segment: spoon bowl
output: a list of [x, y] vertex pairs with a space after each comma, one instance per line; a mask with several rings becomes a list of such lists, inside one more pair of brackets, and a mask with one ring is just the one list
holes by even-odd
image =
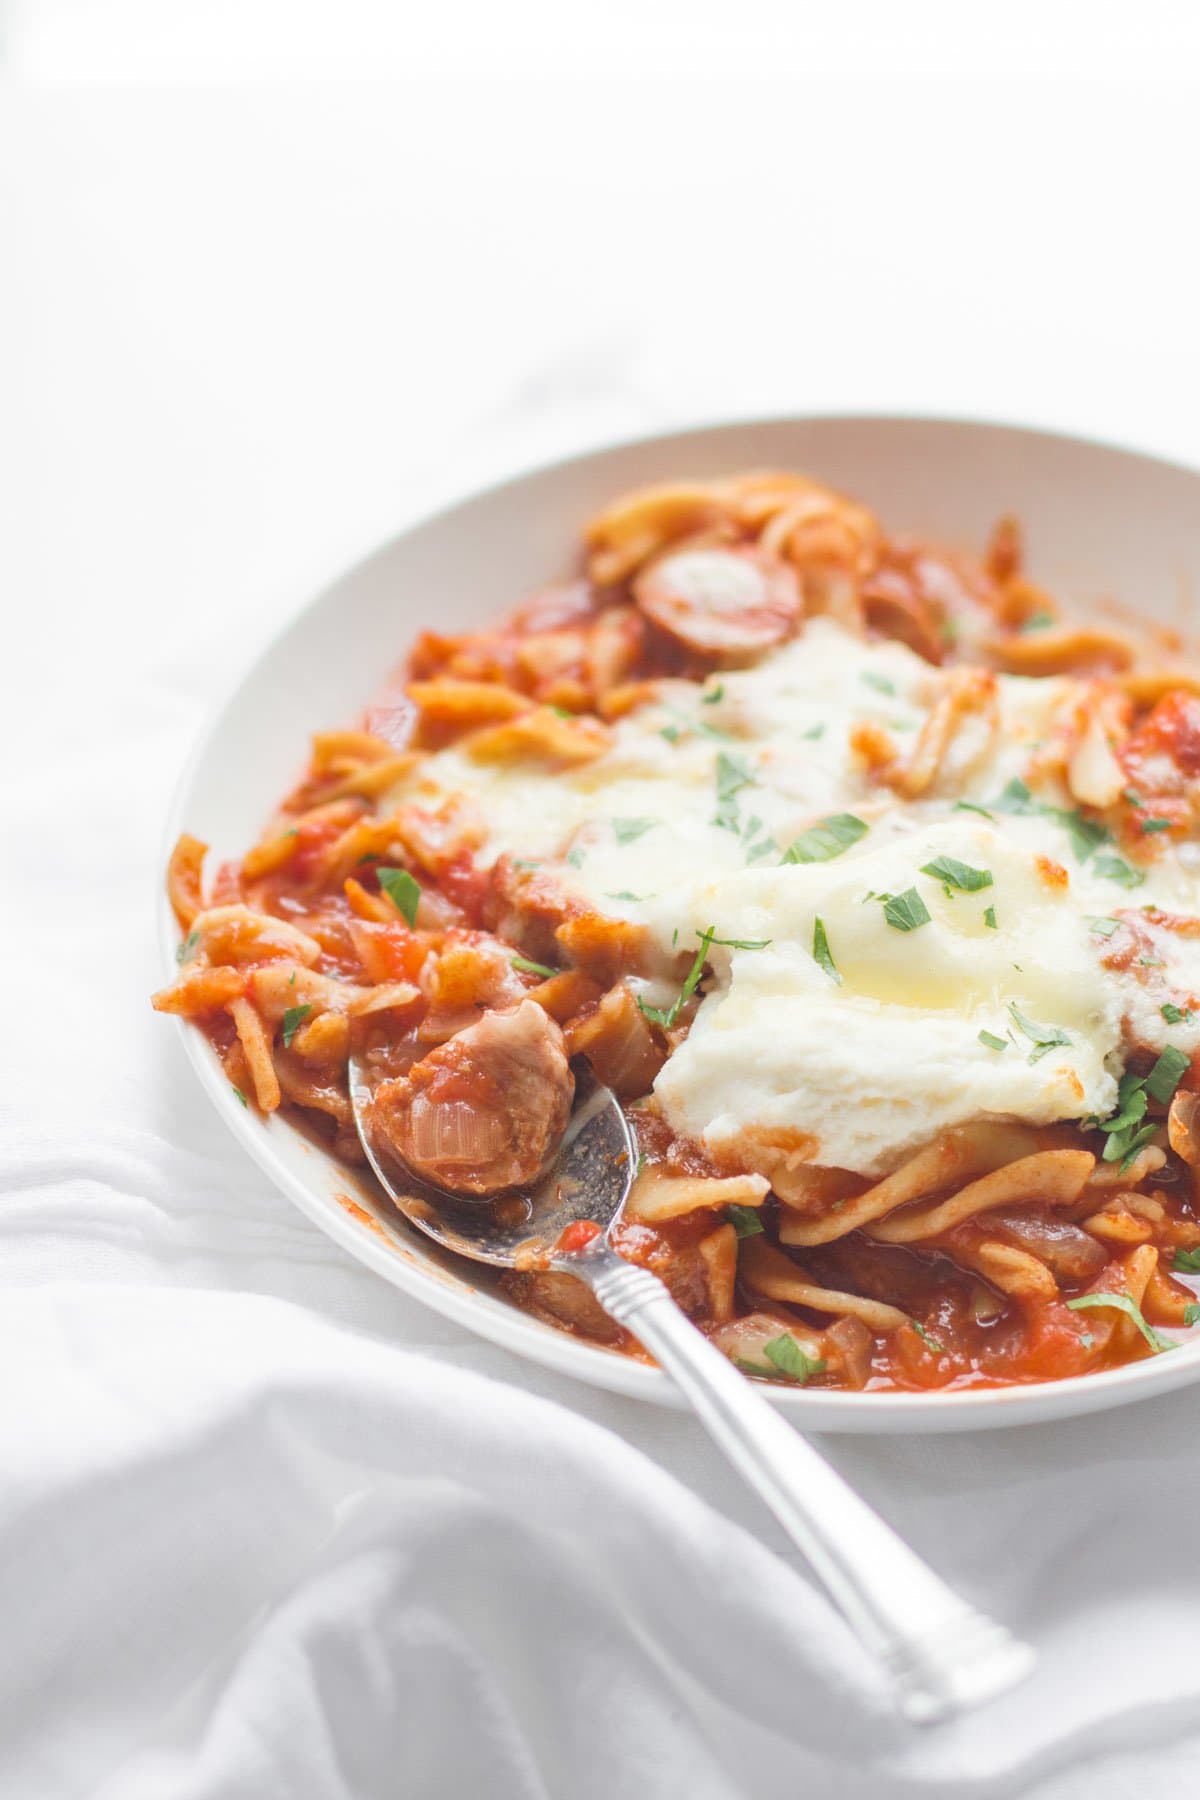
[[468, 1197], [428, 1184], [401, 1162], [372, 1129], [372, 1083], [369, 1070], [359, 1057], [349, 1062], [349, 1092], [358, 1133], [373, 1172], [397, 1209], [415, 1226], [451, 1252], [501, 1267], [563, 1267], [571, 1254], [558, 1249], [570, 1227], [589, 1223], [605, 1236], [624, 1208], [636, 1167], [637, 1150], [629, 1125], [614, 1093], [599, 1082], [582, 1058], [574, 1062], [575, 1102], [569, 1123], [551, 1164], [528, 1192], [508, 1192], [497, 1197]]

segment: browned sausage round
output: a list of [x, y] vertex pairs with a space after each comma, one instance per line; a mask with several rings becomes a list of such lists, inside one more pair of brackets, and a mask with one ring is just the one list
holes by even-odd
[[569, 1119], [575, 1086], [559, 1025], [535, 1002], [526, 999], [513, 1011], [491, 1012], [416, 1063], [405, 1076], [381, 1082], [374, 1095], [371, 1122], [406, 1165], [429, 1182], [458, 1193], [487, 1195], [534, 1179], [553, 1150]]
[[633, 583], [634, 598], [648, 619], [693, 651], [730, 667], [750, 660], [792, 635], [801, 616], [802, 596], [793, 568], [755, 549], [687, 548], [663, 557], [642, 572]]

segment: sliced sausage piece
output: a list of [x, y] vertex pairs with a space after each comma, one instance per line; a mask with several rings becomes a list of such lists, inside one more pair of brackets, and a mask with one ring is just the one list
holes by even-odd
[[697, 548], [666, 555], [643, 571], [633, 583], [634, 598], [646, 617], [689, 649], [726, 667], [750, 661], [793, 634], [802, 614], [802, 597], [796, 574], [790, 566], [753, 549]]
[[574, 1088], [560, 1027], [538, 1004], [526, 999], [513, 1011], [489, 1013], [415, 1064], [406, 1075], [380, 1083], [372, 1101], [372, 1124], [406, 1165], [429, 1182], [458, 1193], [486, 1195], [535, 1179], [569, 1121]]

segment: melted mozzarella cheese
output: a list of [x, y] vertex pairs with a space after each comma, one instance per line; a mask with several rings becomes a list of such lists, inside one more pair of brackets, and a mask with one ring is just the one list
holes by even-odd
[[[526, 763], [480, 763], [459, 747], [432, 755], [387, 804], [464, 794], [476, 804], [487, 831], [483, 862], [505, 853], [551, 866], [562, 883], [597, 910], [645, 925], [662, 973], [645, 987], [648, 1001], [669, 1005], [701, 933], [714, 930], [709, 977], [692, 1027], [659, 1076], [655, 1094], [672, 1126], [723, 1155], [751, 1162], [754, 1133], [786, 1127], [812, 1140], [810, 1160], [874, 1175], [941, 1129], [986, 1114], [1040, 1123], [1110, 1112], [1127, 1049], [1200, 1046], [1200, 1025], [1164, 1021], [1162, 1002], [1200, 992], [1200, 940], [1144, 922], [1145, 952], [1115, 959], [1101, 919], [1150, 903], [1188, 916], [1200, 909], [1199, 848], [1160, 843], [1140, 885], [1124, 886], [1111, 847], [1091, 851], [1070, 829], [1071, 799], [1056, 777], [1036, 780], [1036, 805], [1004, 802], [1006, 784], [1023, 780], [1080, 688], [1071, 678], [996, 677], [997, 721], [973, 715], [955, 735], [928, 797], [905, 803], [871, 776], [855, 740], [863, 723], [887, 733], [899, 757], [916, 741], [946, 679], [899, 643], [866, 644], [821, 618], [758, 666], [696, 683], [660, 682], [657, 698], [615, 725], [611, 750], [580, 769], [554, 773]], [[819, 818], [849, 811], [868, 829], [846, 852], [825, 862], [781, 863], [786, 848]], [[990, 886], [964, 893], [921, 871], [939, 855], [991, 872]], [[914, 931], [896, 928], [879, 897], [915, 889], [931, 917]], [[815, 921], [821, 919], [838, 978], [813, 959]]]

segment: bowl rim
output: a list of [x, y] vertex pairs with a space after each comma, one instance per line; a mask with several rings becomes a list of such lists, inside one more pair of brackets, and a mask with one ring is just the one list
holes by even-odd
[[[387, 538], [305, 586], [306, 597], [267, 630], [207, 711], [174, 783], [155, 869], [159, 944], [168, 980], [175, 976], [179, 929], [162, 878], [170, 851], [185, 825], [196, 777], [219, 744], [227, 716], [243, 687], [270, 663], [283, 641], [305, 619], [326, 604], [331, 591], [353, 581], [405, 537], [420, 529], [445, 525], [483, 500], [495, 500], [540, 477], [639, 449], [683, 449], [696, 438], [797, 425], [974, 429], [1119, 455], [1200, 480], [1200, 465], [1116, 439], [987, 415], [846, 407], [838, 410], [772, 412], [675, 424], [670, 429], [604, 440], [565, 455], [539, 459], [417, 511]], [[172, 1021], [195, 1075], [228, 1129], [262, 1171], [322, 1232], [395, 1287], [478, 1336], [552, 1371], [621, 1395], [683, 1410], [688, 1403], [661, 1370], [549, 1326], [509, 1305], [440, 1279], [435, 1267], [406, 1251], [398, 1235], [382, 1239], [342, 1208], [331, 1207], [277, 1155], [271, 1132], [300, 1133], [285, 1119], [262, 1120], [237, 1100], [207, 1039], [183, 1018]], [[1092, 1374], [992, 1388], [853, 1392], [760, 1385], [770, 1402], [808, 1430], [879, 1434], [976, 1430], [1053, 1421], [1134, 1402], [1200, 1378], [1200, 1339], [1176, 1352]]]

